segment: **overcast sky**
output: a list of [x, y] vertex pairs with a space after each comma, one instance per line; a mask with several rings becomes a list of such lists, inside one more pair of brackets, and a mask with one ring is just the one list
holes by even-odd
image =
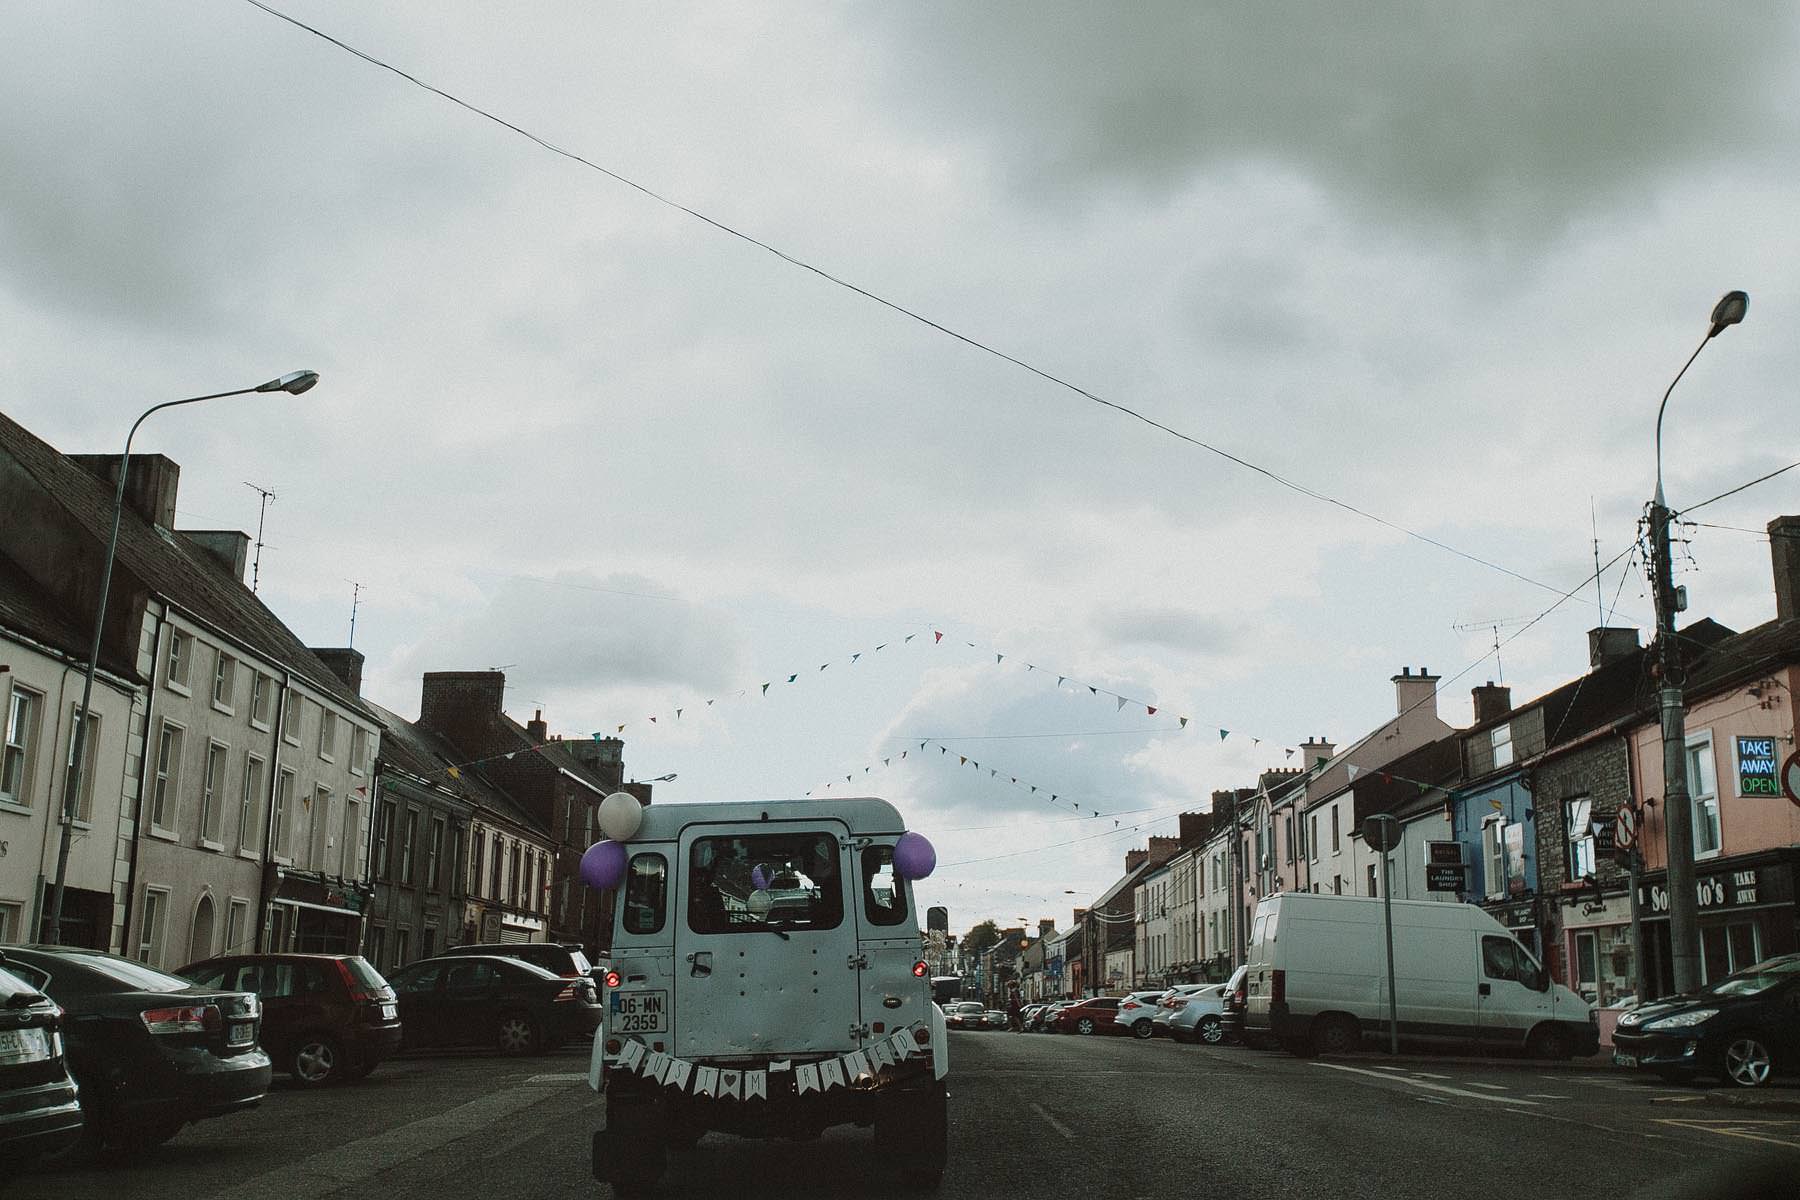
[[[1793, 5], [1342, 4], [382, 5], [286, 0], [274, 7], [625, 178], [1011, 357], [1392, 525], [1314, 499], [830, 282], [419, 88], [241, 0], [123, 5], [56, 1], [0, 12], [0, 319], [5, 411], [66, 452], [114, 450], [147, 404], [316, 368], [317, 389], [159, 414], [136, 443], [181, 463], [183, 524], [255, 530], [258, 484], [272, 488], [261, 594], [308, 643], [343, 645], [356, 581], [368, 696], [413, 716], [422, 670], [506, 667], [509, 711], [575, 737], [625, 726], [627, 768], [669, 801], [877, 793], [937, 843], [941, 866], [920, 899], [951, 904], [953, 925], [1067, 916], [1116, 877], [1124, 851], [1317, 734], [1344, 746], [1394, 712], [1390, 674], [1424, 665], [1445, 676], [1440, 715], [1467, 725], [1470, 685], [1502, 677], [1523, 700], [1584, 670], [1588, 627], [1651, 623], [1640, 564], [1623, 561], [1500, 652], [1474, 623], [1536, 615], [1631, 543], [1652, 483], [1655, 406], [1726, 289], [1750, 292], [1749, 319], [1708, 346], [1670, 403], [1664, 474], [1677, 509], [1799, 458], [1792, 381], [1800, 377], [1800, 56]], [[1743, 629], [1772, 617], [1765, 522], [1800, 507], [1798, 471], [1704, 510], [1687, 548], [1692, 611]], [[1505, 571], [1406, 536], [1418, 532]]]

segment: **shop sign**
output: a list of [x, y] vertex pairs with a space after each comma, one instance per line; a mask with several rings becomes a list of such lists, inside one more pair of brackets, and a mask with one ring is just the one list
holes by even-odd
[[1488, 910], [1503, 926], [1509, 929], [1522, 929], [1531, 928], [1536, 925], [1534, 902], [1523, 902], [1498, 906]]
[[1772, 737], [1739, 735], [1735, 738], [1738, 781], [1738, 795], [1747, 797], [1756, 796], [1776, 796], [1782, 793], [1782, 784], [1777, 768], [1776, 739]]
[[1594, 812], [1590, 821], [1590, 833], [1594, 840], [1595, 854], [1613, 854], [1617, 848], [1616, 836], [1617, 826], [1615, 815], [1609, 812]]
[[[1754, 867], [1698, 877], [1695, 885], [1697, 904], [1701, 911], [1752, 906], [1767, 901], [1761, 871]], [[1641, 885], [1639, 894], [1640, 904], [1652, 915], [1666, 915], [1668, 911], [1668, 891], [1666, 882]]]
[[1426, 890], [1432, 892], [1460, 892], [1466, 890], [1466, 869], [1462, 864], [1452, 865], [1426, 864]]

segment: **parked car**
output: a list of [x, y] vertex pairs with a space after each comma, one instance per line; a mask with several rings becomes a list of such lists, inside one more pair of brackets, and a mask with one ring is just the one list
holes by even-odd
[[1042, 1012], [1046, 1005], [1040, 1002], [1035, 1002], [1025, 1006], [1021, 1011], [1020, 1025], [1021, 1031], [1029, 1031], [1038, 1015]]
[[[1411, 1039], [1475, 1044], [1481, 1049], [1523, 1050], [1532, 1057], [1561, 1059], [1596, 1053], [1599, 1038], [1591, 1004], [1565, 986], [1552, 982], [1540, 964], [1494, 916], [1474, 905], [1405, 900], [1392, 900], [1392, 937], [1399, 1023]], [[1357, 1048], [1365, 1035], [1386, 1030], [1388, 1021], [1387, 972], [1377, 968], [1385, 961], [1383, 899], [1304, 893], [1281, 893], [1258, 902], [1248, 952], [1246, 1034], [1271, 1036], [1295, 1054], [1340, 1053]]]
[[219, 957], [184, 966], [176, 973], [202, 986], [256, 992], [263, 1005], [261, 1042], [277, 1066], [304, 1088], [365, 1077], [400, 1047], [402, 1032], [395, 995], [385, 979], [361, 957], [349, 955], [266, 954]]
[[985, 1006], [978, 1002], [970, 1001], [953, 1002], [944, 1009], [947, 1027], [951, 1029], [980, 1029], [985, 1027]]
[[1172, 1014], [1179, 1009], [1187, 997], [1211, 985], [1206, 984], [1191, 983], [1173, 986], [1165, 991], [1157, 1002], [1155, 1011], [1152, 1018], [1154, 1036], [1165, 1037], [1170, 1035], [1169, 1024]]
[[1132, 992], [1120, 1000], [1115, 1018], [1116, 1029], [1141, 1039], [1147, 1039], [1153, 1036], [1154, 1030], [1153, 1020], [1158, 1010], [1158, 1003], [1168, 990], [1159, 988]]
[[467, 1045], [494, 1045], [507, 1054], [537, 1054], [575, 1036], [591, 1036], [599, 1026], [603, 1010], [591, 979], [566, 979], [538, 966], [508, 957], [452, 956], [422, 960], [390, 972], [388, 979], [398, 1002], [404, 1048]]
[[1056, 1016], [1079, 1001], [1072, 999], [1065, 999], [1054, 1002], [1040, 1017], [1038, 1025], [1039, 1031], [1051, 1033], [1060, 1032], [1055, 1023]]
[[32, 983], [6, 969], [7, 959], [0, 953], [0, 1164], [24, 1162], [71, 1147], [82, 1136], [83, 1120], [75, 1082], [69, 1072], [60, 1031], [63, 1011]]
[[1008, 1015], [1004, 1010], [994, 1009], [988, 1009], [983, 1012], [983, 1028], [1004, 1030], [1008, 1028]]
[[141, 1151], [165, 1142], [191, 1122], [244, 1110], [259, 1103], [269, 1088], [273, 1069], [268, 1055], [257, 1045], [262, 1008], [256, 994], [201, 986], [130, 959], [91, 950], [53, 946], [7, 947], [6, 970], [52, 998], [64, 1011], [63, 1033], [70, 1070], [78, 1084], [86, 1144], [122, 1153]]
[[499, 956], [518, 959], [533, 964], [563, 978], [590, 978], [599, 986], [603, 981], [603, 970], [588, 959], [579, 943], [510, 943], [492, 944], [472, 943], [445, 948], [433, 957], [470, 956]]
[[1055, 1019], [1057, 1031], [1087, 1035], [1112, 1031], [1121, 997], [1095, 997], [1072, 1005], [1062, 1010]]
[[1049, 1027], [1049, 1022], [1057, 1011], [1066, 1006], [1069, 1002], [1060, 1000], [1048, 1002], [1038, 1005], [1025, 1021], [1024, 1027], [1027, 1032], [1045, 1032]]
[[1613, 1035], [1615, 1064], [1652, 1072], [1670, 1080], [1689, 1080], [1700, 1074], [1717, 1075], [1736, 1087], [1760, 1088], [1776, 1075], [1800, 1073], [1800, 954], [1788, 954], [1760, 962], [1690, 994], [1669, 997], [1636, 1006], [1622, 1014]]
[[1239, 966], [1223, 985], [1223, 1009], [1221, 1017], [1223, 1040], [1230, 1042], [1245, 1042], [1244, 1017], [1247, 1000], [1247, 966]]
[[1173, 999], [1166, 1026], [1168, 1036], [1183, 1042], [1201, 1042], [1208, 1045], [1218, 1045], [1226, 1038], [1223, 1020], [1226, 986], [1222, 984], [1200, 985], [1196, 990]]

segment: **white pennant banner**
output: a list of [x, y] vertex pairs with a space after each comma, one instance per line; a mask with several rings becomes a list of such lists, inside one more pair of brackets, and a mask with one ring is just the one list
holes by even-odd
[[790, 1059], [771, 1061], [766, 1070], [720, 1069], [683, 1060], [661, 1050], [650, 1051], [641, 1041], [626, 1042], [611, 1069], [628, 1071], [684, 1092], [691, 1090], [692, 1095], [735, 1100], [768, 1099], [770, 1074], [792, 1072], [797, 1095], [825, 1091], [834, 1086], [853, 1086], [875, 1078], [884, 1070], [892, 1068], [925, 1049], [916, 1043], [912, 1025], [870, 1042], [865, 1048], [815, 1062], [796, 1064]]
[[884, 1039], [874, 1043], [869, 1052], [871, 1057], [878, 1068], [893, 1066], [896, 1062], [889, 1039]]
[[809, 1092], [821, 1090], [818, 1068], [816, 1064], [802, 1064], [795, 1069], [796, 1090], [798, 1095], [804, 1095]]
[[827, 1091], [834, 1085], [843, 1086], [846, 1082], [843, 1071], [843, 1063], [841, 1059], [826, 1059], [819, 1064], [819, 1072], [822, 1091]]
[[743, 1099], [747, 1101], [754, 1098], [767, 1099], [767, 1073], [762, 1070], [745, 1071], [743, 1077]]
[[718, 1097], [736, 1100], [741, 1098], [741, 1072], [736, 1070], [725, 1070], [720, 1072], [719, 1078]]
[[635, 1071], [643, 1060], [645, 1056], [645, 1047], [642, 1042], [628, 1041], [619, 1055], [618, 1066], [628, 1071]]
[[714, 1097], [719, 1078], [719, 1071], [715, 1068], [701, 1066], [696, 1068], [693, 1090], [694, 1094], [709, 1097]]
[[680, 1091], [686, 1091], [693, 1069], [693, 1064], [677, 1058], [671, 1058], [664, 1080], [665, 1085], [674, 1087]]
[[868, 1059], [863, 1052], [858, 1051], [844, 1057], [843, 1061], [845, 1074], [849, 1082], [854, 1082], [866, 1075], [873, 1075]]

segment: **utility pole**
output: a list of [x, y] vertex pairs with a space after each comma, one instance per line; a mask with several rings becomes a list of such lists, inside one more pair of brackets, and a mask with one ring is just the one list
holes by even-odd
[[263, 536], [267, 506], [277, 498], [274, 491], [246, 481], [245, 485], [250, 487], [258, 493], [260, 498], [258, 527], [253, 562], [252, 590], [255, 595], [259, 581], [260, 557], [264, 545]]
[[1666, 505], [1662, 477], [1662, 421], [1671, 393], [1709, 341], [1729, 326], [1742, 321], [1747, 310], [1747, 294], [1735, 290], [1722, 297], [1712, 312], [1710, 330], [1670, 384], [1658, 410], [1656, 428], [1656, 491], [1648, 509], [1652, 550], [1653, 589], [1656, 612], [1660, 710], [1664, 774], [1663, 810], [1667, 845], [1671, 962], [1675, 993], [1693, 992], [1701, 982], [1691, 800], [1688, 789], [1682, 657], [1675, 640], [1675, 614], [1686, 609], [1686, 592], [1673, 584], [1669, 530], [1673, 514]]

